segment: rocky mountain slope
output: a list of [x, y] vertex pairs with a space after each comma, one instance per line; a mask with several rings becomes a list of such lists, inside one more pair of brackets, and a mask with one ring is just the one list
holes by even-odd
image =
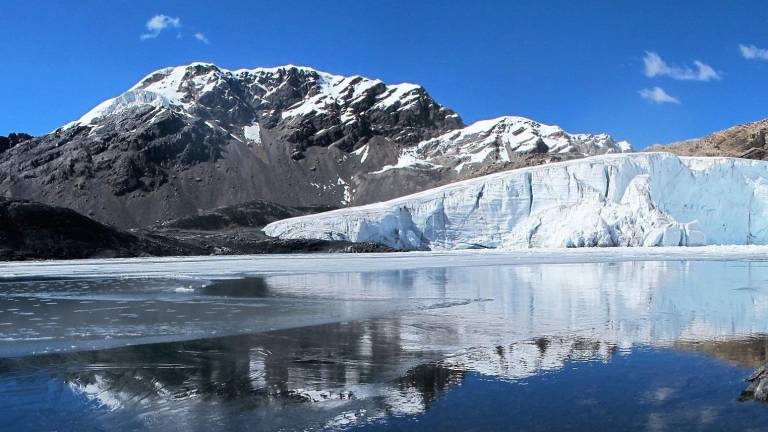
[[650, 147], [645, 151], [659, 151], [670, 152], [682, 156], [718, 156], [737, 157], [762, 160], [768, 160], [768, 118], [756, 122], [738, 125], [721, 131], [715, 132], [702, 138], [692, 139], [666, 145], [657, 145]]
[[330, 210], [323, 207], [290, 207], [259, 200], [230, 206], [222, 207], [174, 220], [165, 221], [144, 229], [132, 229], [132, 233], [159, 241], [167, 240], [187, 246], [190, 254], [216, 255], [314, 252], [391, 252], [393, 248], [369, 242], [352, 243], [345, 241], [314, 239], [275, 239], [264, 234], [262, 230], [268, 223], [287, 218]]
[[205, 62], [154, 71], [124, 93], [102, 103], [78, 119], [46, 135], [24, 141], [0, 153], [0, 195], [72, 208], [98, 220], [125, 228], [147, 226], [162, 220], [177, 219], [204, 210], [261, 199], [289, 206], [342, 206], [374, 202], [462, 179], [509, 168], [628, 149], [605, 135], [575, 135], [525, 119], [511, 117], [476, 123], [466, 128], [458, 115], [435, 101], [421, 86], [410, 84], [389, 84], [359, 76], [339, 76], [300, 66], [227, 70]]
[[201, 211], [196, 214], [177, 219], [161, 222], [150, 227], [154, 230], [188, 230], [211, 231], [244, 228], [262, 228], [273, 221], [315, 213], [334, 209], [323, 207], [290, 207], [262, 200], [257, 200], [240, 204], [218, 208], [206, 211]]
[[46, 205], [29, 201], [0, 198], [0, 260], [59, 259], [153, 256], [211, 255], [313, 252], [388, 252], [394, 249], [380, 245], [365, 242], [353, 244], [345, 241], [332, 241], [313, 239], [296, 239], [282, 240], [268, 237], [261, 230], [266, 223], [286, 217], [311, 213], [314, 209], [296, 209], [264, 202], [254, 202], [223, 208], [178, 220], [166, 222], [150, 229], [123, 231], [95, 221], [70, 209]]
[[682, 158], [666, 153], [638, 153], [601, 156], [504, 172], [461, 182], [385, 202], [274, 222], [265, 228], [266, 234], [285, 239], [308, 238], [375, 242], [402, 249], [434, 249], [617, 246], [685, 246], [715, 244], [768, 244], [768, 162], [729, 158]]

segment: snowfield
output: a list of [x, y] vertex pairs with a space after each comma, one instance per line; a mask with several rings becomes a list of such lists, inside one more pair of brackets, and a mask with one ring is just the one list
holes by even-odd
[[401, 249], [442, 250], [477, 248], [539, 248], [632, 246], [768, 245], [768, 162], [733, 158], [680, 157], [664, 153], [638, 153], [634, 154], [612, 154], [503, 172], [456, 183], [385, 202], [278, 221], [267, 226], [264, 231], [269, 235], [281, 238], [310, 238], [376, 242]]

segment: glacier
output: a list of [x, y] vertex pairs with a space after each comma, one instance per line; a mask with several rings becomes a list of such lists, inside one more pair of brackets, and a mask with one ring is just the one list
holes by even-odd
[[768, 162], [733, 158], [681, 157], [666, 153], [618, 153], [502, 172], [455, 183], [389, 201], [278, 221], [264, 227], [265, 234], [285, 239], [309, 238], [376, 242], [405, 250], [439, 250], [493, 248], [503, 249], [636, 246], [768, 245]]

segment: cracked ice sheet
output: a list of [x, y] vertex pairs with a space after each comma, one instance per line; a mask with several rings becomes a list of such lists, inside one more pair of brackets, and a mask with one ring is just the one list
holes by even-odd
[[314, 254], [215, 256], [148, 258], [107, 259], [13, 262], [0, 263], [0, 278], [75, 277], [120, 277], [125, 278], [150, 277], [191, 278], [195, 279], [234, 278], [252, 275], [356, 272], [424, 268], [519, 264], [573, 263], [639, 261], [696, 260], [736, 260], [765, 261], [768, 256], [768, 246], [739, 246], [598, 248], [498, 250], [475, 250], [432, 252], [414, 252], [371, 254]]

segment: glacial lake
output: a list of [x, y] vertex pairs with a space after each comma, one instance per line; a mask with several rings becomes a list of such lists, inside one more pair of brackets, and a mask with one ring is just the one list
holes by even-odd
[[747, 375], [768, 360], [768, 262], [765, 248], [675, 250], [657, 249], [490, 253], [319, 255], [110, 260], [0, 264], [0, 431], [232, 431], [323, 430], [352, 431], [681, 431], [768, 430], [768, 404], [740, 399]]

